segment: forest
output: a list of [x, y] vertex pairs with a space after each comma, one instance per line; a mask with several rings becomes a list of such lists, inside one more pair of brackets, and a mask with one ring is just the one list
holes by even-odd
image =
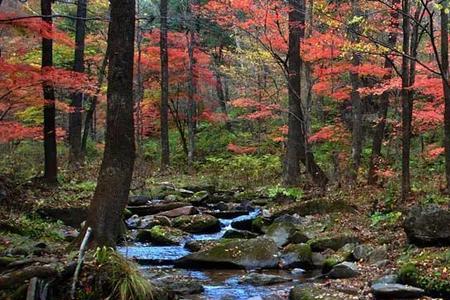
[[219, 300], [450, 299], [450, 113], [449, 26], [450, 0], [0, 0], [0, 300], [112, 299], [125, 300]]

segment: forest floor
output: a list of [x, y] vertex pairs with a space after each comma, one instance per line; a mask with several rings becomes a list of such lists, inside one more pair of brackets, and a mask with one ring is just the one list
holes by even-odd
[[[370, 283], [384, 275], [397, 274], [407, 264], [413, 262], [416, 270], [420, 270], [422, 278], [427, 276], [430, 280], [424, 283], [430, 290], [439, 289], [449, 292], [449, 287], [444, 282], [448, 282], [450, 266], [450, 248], [418, 248], [408, 243], [402, 224], [409, 208], [418, 202], [414, 199], [401, 205], [395, 205], [395, 209], [386, 212], [386, 197], [387, 191], [385, 187], [370, 187], [363, 185], [350, 188], [331, 186], [325, 193], [313, 189], [305, 190], [299, 200], [282, 199], [268, 205], [266, 210], [273, 212], [286, 209], [298, 202], [314, 199], [320, 199], [326, 202], [342, 200], [353, 209], [349, 211], [335, 212], [313, 215], [318, 221], [326, 219], [331, 225], [326, 228], [327, 236], [338, 236], [343, 232], [349, 232], [356, 236], [361, 244], [380, 250], [380, 257], [375, 261], [356, 261], [360, 275], [354, 278], [344, 279], [327, 279], [316, 281], [313, 285], [321, 289], [322, 299], [373, 299], [370, 290]], [[67, 254], [67, 248], [73, 236], [73, 229], [59, 222], [48, 221], [39, 215], [40, 209], [59, 208], [87, 207], [95, 189], [95, 173], [92, 168], [77, 179], [63, 182], [57, 187], [49, 187], [38, 182], [28, 182], [17, 187], [12, 180], [3, 178], [1, 187], [3, 195], [1, 200], [0, 219], [0, 273], [7, 264], [7, 257], [23, 260], [27, 257], [53, 259], [66, 263], [76, 257], [76, 250]], [[155, 177], [148, 179], [137, 180], [131, 194], [137, 195], [164, 182], [170, 182], [180, 187], [202, 185], [207, 176], [174, 175]], [[46, 260], [35, 259], [31, 264], [41, 263]], [[440, 299], [438, 298], [424, 297], [421, 299]]]

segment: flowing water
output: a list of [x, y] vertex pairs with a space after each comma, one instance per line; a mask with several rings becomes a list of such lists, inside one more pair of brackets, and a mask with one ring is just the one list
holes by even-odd
[[[174, 278], [192, 279], [201, 282], [204, 288], [204, 293], [197, 295], [191, 295], [185, 296], [181, 299], [204, 300], [202, 299], [223, 300], [235, 300], [248, 299], [254, 297], [267, 297], [263, 299], [277, 299], [286, 295], [291, 287], [304, 279], [303, 275], [293, 275], [289, 271], [279, 270], [267, 270], [261, 271], [265, 274], [281, 275], [290, 278], [294, 281], [268, 286], [256, 286], [239, 282], [239, 278], [247, 273], [245, 270], [222, 270], [218, 269], [208, 270], [192, 270], [173, 268], [173, 261], [178, 259], [190, 253], [190, 251], [184, 248], [184, 244], [177, 246], [155, 246], [136, 243], [131, 246], [125, 246], [117, 248], [125, 256], [137, 260], [140, 265], [143, 273], [152, 278], [170, 276]], [[222, 227], [220, 232], [211, 234], [195, 234], [190, 237], [194, 240], [219, 240], [227, 230], [231, 228], [231, 222], [240, 220], [253, 219], [261, 212], [258, 209], [246, 215], [231, 219], [220, 219]]]

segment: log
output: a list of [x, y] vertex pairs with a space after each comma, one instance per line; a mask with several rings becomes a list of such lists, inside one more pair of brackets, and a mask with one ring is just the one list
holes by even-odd
[[34, 277], [43, 278], [58, 277], [59, 273], [56, 266], [31, 266], [15, 271], [0, 276], [0, 289], [9, 288], [19, 284], [23, 283], [23, 281], [28, 280]]

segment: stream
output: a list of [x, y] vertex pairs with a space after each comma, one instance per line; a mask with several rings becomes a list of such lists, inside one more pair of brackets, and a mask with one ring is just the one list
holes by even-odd
[[[173, 261], [192, 253], [184, 247], [184, 243], [178, 246], [154, 246], [142, 243], [134, 243], [130, 245], [117, 248], [124, 256], [135, 260], [140, 264], [140, 268], [144, 274], [151, 279], [165, 277], [179, 278], [198, 281], [203, 285], [204, 290], [201, 294], [184, 296], [180, 299], [194, 299], [192, 300], [209, 299], [237, 300], [246, 299], [281, 299], [288, 294], [291, 287], [305, 279], [305, 274], [293, 274], [289, 271], [283, 270], [261, 270], [260, 272], [264, 274], [279, 275], [292, 279], [292, 281], [268, 286], [257, 286], [250, 284], [241, 283], [239, 279], [248, 272], [244, 270], [223, 270], [219, 269], [199, 270], [194, 270], [174, 268]], [[189, 240], [217, 240], [221, 238], [227, 230], [232, 228], [230, 224], [234, 221], [253, 219], [260, 214], [260, 210], [255, 210], [246, 215], [241, 216], [231, 219], [220, 219], [221, 225], [221, 232], [210, 234], [193, 234]]]

